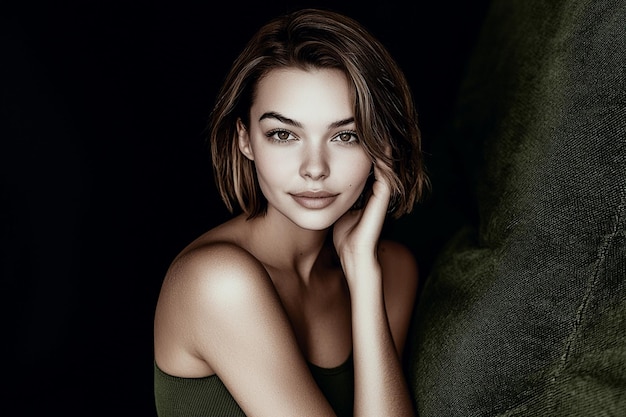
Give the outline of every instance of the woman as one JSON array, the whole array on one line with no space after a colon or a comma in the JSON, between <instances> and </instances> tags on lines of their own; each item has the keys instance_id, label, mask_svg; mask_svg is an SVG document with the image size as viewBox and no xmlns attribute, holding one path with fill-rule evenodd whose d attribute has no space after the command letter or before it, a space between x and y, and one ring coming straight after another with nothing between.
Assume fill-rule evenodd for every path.
<instances>
[{"instance_id":1,"label":"woman","mask_svg":"<svg viewBox=\"0 0 626 417\"><path fill-rule=\"evenodd\" d=\"M425 183L416 116L406 79L383 46L352 19L329 11L306 9L275 19L260 29L233 64L212 111L210 137L216 181L223 200L231 211L242 209L234 218L200 236L182 251L173 262L164 281L155 314L155 396L159 416L205 415L252 416L318 416L351 415L395 416L412 415L412 404L400 362L417 288L418 270L410 251L397 243L379 239L386 215L401 216L411 210Z\"/></svg>"}]
</instances>

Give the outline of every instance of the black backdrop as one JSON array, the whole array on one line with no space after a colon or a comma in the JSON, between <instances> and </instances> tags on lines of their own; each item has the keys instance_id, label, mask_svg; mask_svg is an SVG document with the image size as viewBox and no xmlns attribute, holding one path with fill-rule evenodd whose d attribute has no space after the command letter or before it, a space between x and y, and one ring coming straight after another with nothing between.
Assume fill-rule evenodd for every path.
<instances>
[{"instance_id":1,"label":"black backdrop","mask_svg":"<svg viewBox=\"0 0 626 417\"><path fill-rule=\"evenodd\" d=\"M369 4L358 2L229 2L223 4L137 1L119 2L90 2L4 3L0 6L2 98L2 125L0 147L2 233L0 237L1 249L2 383L5 406L15 408L13 415L154 415L152 391L152 316L162 277L171 259L187 242L229 216L216 196L203 130L217 89L235 55L258 26L274 15L301 6L329 7L357 18L386 44L407 74L418 104L434 192L415 213L388 229L414 250L426 277L434 256L459 221L455 206L465 203L461 194L451 200L437 189L451 174L437 160L445 154L445 145L436 141L443 136L459 83L488 2L443 1L417 1L408 6L397 0Z\"/></svg>"}]
</instances>

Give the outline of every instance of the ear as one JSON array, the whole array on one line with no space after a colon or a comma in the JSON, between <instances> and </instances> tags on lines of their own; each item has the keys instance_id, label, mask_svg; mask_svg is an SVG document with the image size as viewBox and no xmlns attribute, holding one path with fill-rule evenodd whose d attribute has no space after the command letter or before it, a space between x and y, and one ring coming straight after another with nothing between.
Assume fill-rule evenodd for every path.
<instances>
[{"instance_id":1,"label":"ear","mask_svg":"<svg viewBox=\"0 0 626 417\"><path fill-rule=\"evenodd\" d=\"M245 156L250 160L254 160L254 156L250 142L250 136L248 131L246 127L239 117L236 124L238 137L238 145L241 152Z\"/></svg>"}]
</instances>

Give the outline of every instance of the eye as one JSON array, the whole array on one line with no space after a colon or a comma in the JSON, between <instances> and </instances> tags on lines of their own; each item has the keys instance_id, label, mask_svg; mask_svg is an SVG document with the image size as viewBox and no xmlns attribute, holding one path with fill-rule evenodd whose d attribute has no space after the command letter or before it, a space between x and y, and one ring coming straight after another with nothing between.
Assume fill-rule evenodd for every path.
<instances>
[{"instance_id":1,"label":"eye","mask_svg":"<svg viewBox=\"0 0 626 417\"><path fill-rule=\"evenodd\" d=\"M332 140L336 142L338 142L346 144L354 144L359 142L358 137L355 131L345 131L341 132L335 136Z\"/></svg>"},{"instance_id":2,"label":"eye","mask_svg":"<svg viewBox=\"0 0 626 417\"><path fill-rule=\"evenodd\" d=\"M286 130L282 129L276 129L268 132L266 135L269 138L274 142L282 143L286 143L298 139L292 133Z\"/></svg>"}]
</instances>

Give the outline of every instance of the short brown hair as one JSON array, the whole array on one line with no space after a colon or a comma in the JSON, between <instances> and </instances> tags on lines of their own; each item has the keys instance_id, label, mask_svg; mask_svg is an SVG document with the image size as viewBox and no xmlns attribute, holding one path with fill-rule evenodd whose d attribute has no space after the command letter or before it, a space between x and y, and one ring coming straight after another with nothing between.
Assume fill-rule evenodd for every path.
<instances>
[{"instance_id":1,"label":"short brown hair","mask_svg":"<svg viewBox=\"0 0 626 417\"><path fill-rule=\"evenodd\" d=\"M242 155L238 148L236 124L239 118L249 127L249 114L258 82L273 69L293 67L305 69L312 68L330 68L342 70L349 80L354 96L355 123L361 144L372 159L384 160L389 168L384 171L392 187L392 198L390 212L396 218L411 211L415 203L420 197L427 182L427 178L424 171L420 132L417 121L417 115L406 78L384 46L359 23L350 18L332 11L316 9L303 9L275 18L261 28L251 39L233 64L220 91L210 119L210 142L215 179L221 196L231 213L237 205L251 218L265 212L267 204L258 184L254 163ZM385 149L391 146L391 157L386 156Z\"/></svg>"}]
</instances>

